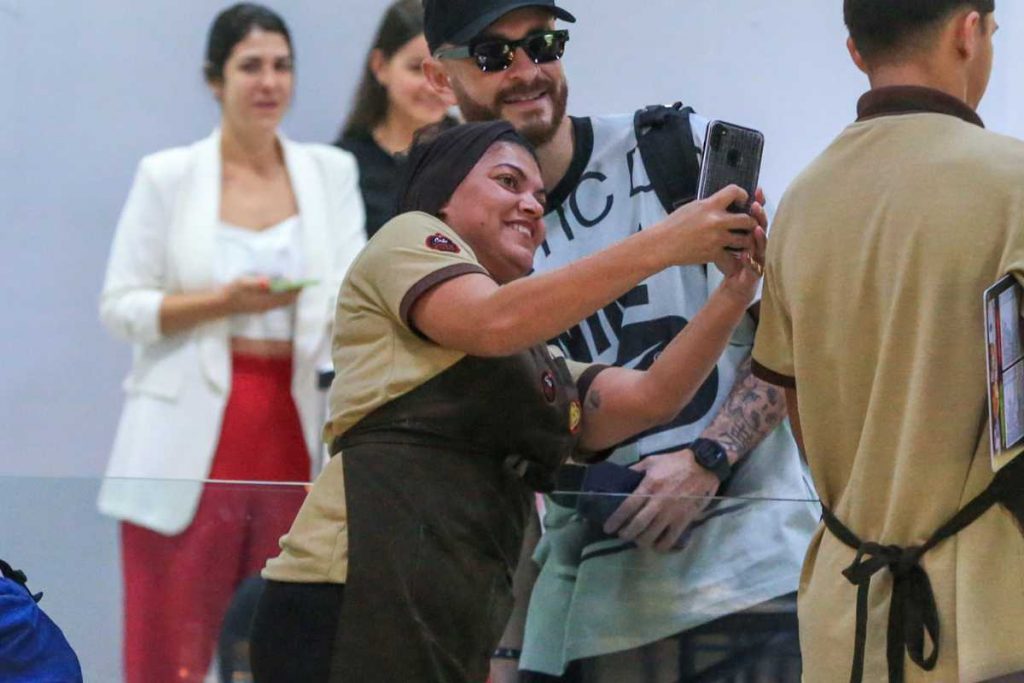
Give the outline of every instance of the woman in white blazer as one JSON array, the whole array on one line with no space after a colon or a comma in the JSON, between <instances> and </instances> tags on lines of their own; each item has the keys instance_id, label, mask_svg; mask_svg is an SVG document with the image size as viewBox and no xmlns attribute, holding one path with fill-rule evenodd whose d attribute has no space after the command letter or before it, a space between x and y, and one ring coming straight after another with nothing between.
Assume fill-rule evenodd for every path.
<instances>
[{"instance_id":1,"label":"woman in white blazer","mask_svg":"<svg viewBox=\"0 0 1024 683\"><path fill-rule=\"evenodd\" d=\"M353 157L330 146L292 143L276 131L294 92L290 32L278 15L259 5L238 4L219 14L210 30L205 76L223 111L220 128L203 141L144 157L118 224L101 299L101 319L114 334L133 343L134 361L124 387L127 395L99 504L101 511L122 521L122 542L125 588L125 675L128 682L200 681L206 673L222 616L236 584L263 566L301 503L302 488L202 484L202 479L309 481L312 462L319 458L322 409L316 386L316 368L329 362L330 330L336 294L346 270L364 243L364 215Z\"/></svg>"}]
</instances>

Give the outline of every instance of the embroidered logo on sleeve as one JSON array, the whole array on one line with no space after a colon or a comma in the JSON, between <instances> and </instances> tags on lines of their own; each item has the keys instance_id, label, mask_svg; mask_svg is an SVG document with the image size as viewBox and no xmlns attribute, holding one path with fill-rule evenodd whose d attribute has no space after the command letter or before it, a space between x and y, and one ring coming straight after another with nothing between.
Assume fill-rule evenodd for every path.
<instances>
[{"instance_id":1,"label":"embroidered logo on sleeve","mask_svg":"<svg viewBox=\"0 0 1024 683\"><path fill-rule=\"evenodd\" d=\"M542 391L545 398L549 403L553 403L555 401L557 393L556 384L554 376L550 371L545 371L541 377L541 381Z\"/></svg>"},{"instance_id":2,"label":"embroidered logo on sleeve","mask_svg":"<svg viewBox=\"0 0 1024 683\"><path fill-rule=\"evenodd\" d=\"M429 236L426 240L426 246L431 249L443 252L457 254L461 252L461 248L449 238L443 234L439 232Z\"/></svg>"},{"instance_id":3,"label":"embroidered logo on sleeve","mask_svg":"<svg viewBox=\"0 0 1024 683\"><path fill-rule=\"evenodd\" d=\"M582 420L582 408L580 402L577 400L573 400L569 407L569 425L570 433L575 435L580 431Z\"/></svg>"}]
</instances>

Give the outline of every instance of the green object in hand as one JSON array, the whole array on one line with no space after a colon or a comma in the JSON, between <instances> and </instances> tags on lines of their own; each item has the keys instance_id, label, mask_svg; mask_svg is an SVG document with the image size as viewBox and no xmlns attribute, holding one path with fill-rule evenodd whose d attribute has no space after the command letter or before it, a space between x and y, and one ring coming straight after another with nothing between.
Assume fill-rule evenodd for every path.
<instances>
[{"instance_id":1,"label":"green object in hand","mask_svg":"<svg viewBox=\"0 0 1024 683\"><path fill-rule=\"evenodd\" d=\"M284 293L302 289L319 283L319 280L314 279L296 280L291 280L283 278L275 278L270 281L268 290L272 293Z\"/></svg>"}]
</instances>

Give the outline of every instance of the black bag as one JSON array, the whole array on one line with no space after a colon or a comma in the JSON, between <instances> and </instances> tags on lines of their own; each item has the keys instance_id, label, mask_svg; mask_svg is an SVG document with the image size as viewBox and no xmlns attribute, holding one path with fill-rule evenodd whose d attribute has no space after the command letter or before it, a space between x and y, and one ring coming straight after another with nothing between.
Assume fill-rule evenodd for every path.
<instances>
[{"instance_id":1,"label":"black bag","mask_svg":"<svg viewBox=\"0 0 1024 683\"><path fill-rule=\"evenodd\" d=\"M596 537L613 538L604 533L603 528L608 519L622 504L628 495L634 492L644 478L643 474L623 465L606 461L585 466L572 464L564 465L557 474L556 488L558 492L552 495L553 502L568 507L574 507L579 514L587 520ZM691 531L687 530L674 543L675 550L683 548L691 536Z\"/></svg>"},{"instance_id":2,"label":"black bag","mask_svg":"<svg viewBox=\"0 0 1024 683\"><path fill-rule=\"evenodd\" d=\"M634 116L634 126L639 152L656 195L668 214L696 198L699 178L699 151L694 143L689 119L694 110L677 102L671 106L651 105L637 111Z\"/></svg>"},{"instance_id":3,"label":"black bag","mask_svg":"<svg viewBox=\"0 0 1024 683\"><path fill-rule=\"evenodd\" d=\"M609 517L621 506L627 496L633 492L644 478L643 474L621 465L606 461L585 467L576 508L579 513L590 521L595 530L602 530Z\"/></svg>"}]
</instances>

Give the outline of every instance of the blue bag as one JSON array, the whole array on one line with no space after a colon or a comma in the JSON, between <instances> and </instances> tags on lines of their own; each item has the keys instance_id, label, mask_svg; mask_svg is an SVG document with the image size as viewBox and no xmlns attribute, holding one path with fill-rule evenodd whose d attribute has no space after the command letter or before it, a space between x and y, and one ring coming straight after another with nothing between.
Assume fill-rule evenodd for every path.
<instances>
[{"instance_id":1,"label":"blue bag","mask_svg":"<svg viewBox=\"0 0 1024 683\"><path fill-rule=\"evenodd\" d=\"M43 593L33 595L27 587L25 574L12 568L8 563L0 559L0 679L6 683L81 683L83 679L80 665L77 657L60 629L37 605Z\"/></svg>"}]
</instances>

